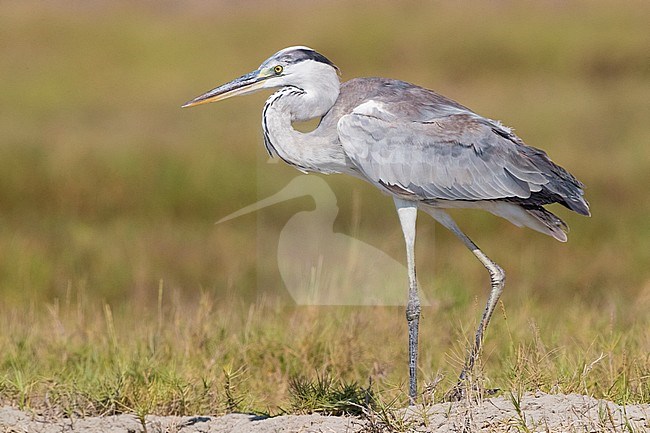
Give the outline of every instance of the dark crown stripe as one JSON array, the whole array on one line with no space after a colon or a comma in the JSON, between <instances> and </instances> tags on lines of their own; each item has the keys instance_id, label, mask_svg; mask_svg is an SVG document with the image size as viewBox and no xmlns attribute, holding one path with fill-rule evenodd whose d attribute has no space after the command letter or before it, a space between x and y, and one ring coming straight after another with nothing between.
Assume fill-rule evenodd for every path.
<instances>
[{"instance_id":1,"label":"dark crown stripe","mask_svg":"<svg viewBox=\"0 0 650 433\"><path fill-rule=\"evenodd\" d=\"M331 61L321 54L317 52L312 50L301 49L297 51L301 54L301 58L297 58L296 61L307 60L311 60L326 64L336 68L336 67Z\"/></svg>"},{"instance_id":2,"label":"dark crown stripe","mask_svg":"<svg viewBox=\"0 0 650 433\"><path fill-rule=\"evenodd\" d=\"M294 64L302 62L302 61L311 60L325 64L326 64L336 69L339 69L331 61L321 54L315 51L308 49L300 48L285 53L279 57L276 58L276 60L282 61L288 64Z\"/></svg>"}]
</instances>

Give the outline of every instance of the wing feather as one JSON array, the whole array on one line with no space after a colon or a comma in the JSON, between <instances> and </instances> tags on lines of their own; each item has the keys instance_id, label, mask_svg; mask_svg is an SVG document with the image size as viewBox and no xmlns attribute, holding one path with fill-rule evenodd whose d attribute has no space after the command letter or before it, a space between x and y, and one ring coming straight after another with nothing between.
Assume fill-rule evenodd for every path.
<instances>
[{"instance_id":1,"label":"wing feather","mask_svg":"<svg viewBox=\"0 0 650 433\"><path fill-rule=\"evenodd\" d=\"M552 163L543 152L527 146L509 130L498 123L457 107L447 112L439 110L428 119L419 110L417 120L412 120L402 106L379 100L369 100L358 106L350 113L341 117L338 123L338 130L342 145L349 158L366 177L374 183L392 191L396 189L421 200L480 200L515 199L524 200L546 189L553 193L560 193L561 189L553 184L555 174L549 168L564 170ZM571 177L576 183L574 187L582 186Z\"/></svg>"}]
</instances>

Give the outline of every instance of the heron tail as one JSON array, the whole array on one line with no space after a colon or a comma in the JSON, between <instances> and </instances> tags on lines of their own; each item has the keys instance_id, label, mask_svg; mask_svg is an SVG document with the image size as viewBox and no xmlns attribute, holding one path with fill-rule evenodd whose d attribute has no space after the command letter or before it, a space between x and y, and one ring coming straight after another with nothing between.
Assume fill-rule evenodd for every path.
<instances>
[{"instance_id":1,"label":"heron tail","mask_svg":"<svg viewBox=\"0 0 650 433\"><path fill-rule=\"evenodd\" d=\"M552 236L559 241L566 242L569 229L566 223L561 219L541 206L522 206L527 213L543 225L547 230L543 231L543 232Z\"/></svg>"}]
</instances>

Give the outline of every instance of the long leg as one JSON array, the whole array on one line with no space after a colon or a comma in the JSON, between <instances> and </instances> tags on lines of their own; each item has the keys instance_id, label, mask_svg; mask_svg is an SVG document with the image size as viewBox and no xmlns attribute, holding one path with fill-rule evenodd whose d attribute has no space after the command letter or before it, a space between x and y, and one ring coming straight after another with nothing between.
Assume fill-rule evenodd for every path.
<instances>
[{"instance_id":1,"label":"long leg","mask_svg":"<svg viewBox=\"0 0 650 433\"><path fill-rule=\"evenodd\" d=\"M417 393L417 368L418 346L418 333L420 313L421 310L416 277L415 262L415 251L414 253L415 242L417 209L417 205L413 202L395 198L395 203L399 217L405 240L407 259L409 286L408 304L406 310L406 316L409 333L409 396L411 404L415 404Z\"/></svg>"},{"instance_id":2,"label":"long leg","mask_svg":"<svg viewBox=\"0 0 650 433\"><path fill-rule=\"evenodd\" d=\"M464 389L463 383L466 379L468 374L471 372L480 353L484 334L504 287L505 281L505 274L502 268L501 268L484 254L473 241L462 232L450 216L445 212L439 209L431 208L424 208L428 213L441 224L455 234L478 259L485 267L489 271L491 283L491 289L485 309L480 323L476 332L474 343L470 350L460 375L458 384L453 392L455 395L449 396L457 399L461 397Z\"/></svg>"}]
</instances>

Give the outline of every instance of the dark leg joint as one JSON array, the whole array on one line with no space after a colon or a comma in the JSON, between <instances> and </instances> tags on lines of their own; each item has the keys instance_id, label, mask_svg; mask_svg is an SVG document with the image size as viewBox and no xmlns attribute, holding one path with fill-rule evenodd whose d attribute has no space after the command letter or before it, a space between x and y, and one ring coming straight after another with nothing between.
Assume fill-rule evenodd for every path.
<instances>
[{"instance_id":1,"label":"dark leg joint","mask_svg":"<svg viewBox=\"0 0 650 433\"><path fill-rule=\"evenodd\" d=\"M406 318L408 322L414 321L419 319L421 311L421 308L419 300L415 299L416 300L409 300L406 310Z\"/></svg>"},{"instance_id":2,"label":"dark leg joint","mask_svg":"<svg viewBox=\"0 0 650 433\"><path fill-rule=\"evenodd\" d=\"M493 284L500 285L504 285L505 281L505 271L499 266L495 264L494 263L495 268L494 270L490 269L490 274L491 280Z\"/></svg>"}]
</instances>

